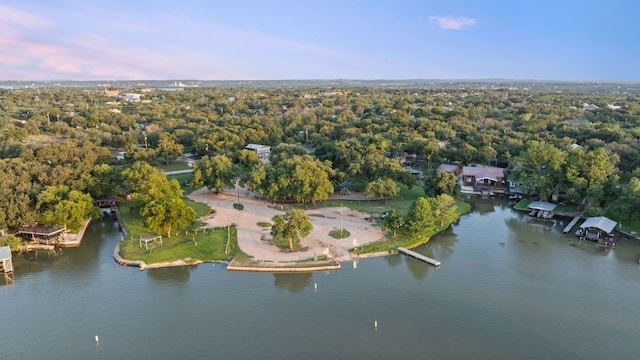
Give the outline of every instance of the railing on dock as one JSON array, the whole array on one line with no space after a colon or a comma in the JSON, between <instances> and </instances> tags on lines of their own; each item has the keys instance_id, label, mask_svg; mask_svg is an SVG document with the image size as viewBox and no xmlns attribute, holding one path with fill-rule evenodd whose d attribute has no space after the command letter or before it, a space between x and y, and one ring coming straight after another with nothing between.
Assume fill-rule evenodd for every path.
<instances>
[{"instance_id":1,"label":"railing on dock","mask_svg":"<svg viewBox=\"0 0 640 360\"><path fill-rule=\"evenodd\" d=\"M407 249L402 247L397 247L398 252L403 253L412 257L430 264L436 267L437 268L439 268L441 264L440 262L418 253Z\"/></svg>"}]
</instances>

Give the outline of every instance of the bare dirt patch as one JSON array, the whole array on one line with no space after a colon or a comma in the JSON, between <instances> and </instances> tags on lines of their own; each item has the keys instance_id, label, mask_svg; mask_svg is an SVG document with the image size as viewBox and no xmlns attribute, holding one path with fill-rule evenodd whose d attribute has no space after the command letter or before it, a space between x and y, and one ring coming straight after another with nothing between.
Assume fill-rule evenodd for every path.
<instances>
[{"instance_id":1,"label":"bare dirt patch","mask_svg":"<svg viewBox=\"0 0 640 360\"><path fill-rule=\"evenodd\" d=\"M244 209L240 211L233 208L233 204L237 201L235 191L231 189L215 194L206 188L202 188L188 195L190 199L210 205L215 212L202 219L210 227L233 225L237 226L237 236L240 249L258 261L265 261L286 262L307 260L324 254L328 254L338 261L342 262L352 260L349 250L356 246L378 241L384 238L384 233L367 220L368 215L345 207L335 207L306 210L305 212L312 222L313 228L312 233L300 242L303 250L294 252L284 251L280 248L269 243L271 229L258 226L259 222L270 222L273 216L284 213L286 206L281 206L257 199L254 193L245 190L241 190L240 202L244 205ZM336 239L329 236L331 230L340 228L340 224L352 234L348 238Z\"/></svg>"}]
</instances>

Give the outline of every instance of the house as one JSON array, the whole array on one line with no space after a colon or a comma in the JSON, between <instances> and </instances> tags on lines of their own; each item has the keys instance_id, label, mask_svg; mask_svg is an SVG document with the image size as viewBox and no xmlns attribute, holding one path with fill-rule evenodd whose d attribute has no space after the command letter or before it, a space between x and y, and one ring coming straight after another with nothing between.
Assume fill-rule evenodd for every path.
<instances>
[{"instance_id":1,"label":"house","mask_svg":"<svg viewBox=\"0 0 640 360\"><path fill-rule=\"evenodd\" d=\"M505 177L504 170L506 169L489 166L464 166L462 170L462 178L463 186L470 186L484 188L505 188Z\"/></svg>"},{"instance_id":2,"label":"house","mask_svg":"<svg viewBox=\"0 0 640 360\"><path fill-rule=\"evenodd\" d=\"M615 228L617 224L616 222L603 216L591 217L585 220L576 234L582 239L596 241L601 244L610 245L615 245Z\"/></svg>"},{"instance_id":3,"label":"house","mask_svg":"<svg viewBox=\"0 0 640 360\"><path fill-rule=\"evenodd\" d=\"M450 173L456 176L460 175L461 171L460 167L456 165L450 164L441 164L436 170L436 171L447 172L445 173Z\"/></svg>"},{"instance_id":4,"label":"house","mask_svg":"<svg viewBox=\"0 0 640 360\"><path fill-rule=\"evenodd\" d=\"M259 144L249 144L244 148L253 151L257 154L259 159L264 163L268 162L268 160L270 156L270 146L263 145Z\"/></svg>"}]
</instances>

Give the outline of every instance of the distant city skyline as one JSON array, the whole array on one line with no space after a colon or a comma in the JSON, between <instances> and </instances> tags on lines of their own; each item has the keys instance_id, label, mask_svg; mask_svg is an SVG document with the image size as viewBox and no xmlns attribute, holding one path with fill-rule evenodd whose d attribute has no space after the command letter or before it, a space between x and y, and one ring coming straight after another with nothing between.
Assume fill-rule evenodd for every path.
<instances>
[{"instance_id":1,"label":"distant city skyline","mask_svg":"<svg viewBox=\"0 0 640 360\"><path fill-rule=\"evenodd\" d=\"M575 81L640 81L640 69L636 64L640 56L640 48L635 42L640 26L635 17L636 3L630 0L612 0L605 2L564 1L450 0L327 0L320 2L274 0L270 1L245 0L227 1L188 0L180 2L154 1L4 0L0 4L0 80L148 80L181 79L210 80L370 79L517 79Z\"/></svg>"}]
</instances>

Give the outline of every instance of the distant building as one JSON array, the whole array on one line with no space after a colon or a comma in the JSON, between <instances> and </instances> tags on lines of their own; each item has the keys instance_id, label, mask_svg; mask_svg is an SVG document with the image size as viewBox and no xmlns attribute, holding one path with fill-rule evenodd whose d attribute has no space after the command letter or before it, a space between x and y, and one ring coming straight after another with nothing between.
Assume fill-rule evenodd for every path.
<instances>
[{"instance_id":1,"label":"distant building","mask_svg":"<svg viewBox=\"0 0 640 360\"><path fill-rule=\"evenodd\" d=\"M441 164L436 170L436 171L447 172L445 173L450 173L456 176L460 175L461 171L460 167L456 165L452 164Z\"/></svg>"},{"instance_id":2,"label":"distant building","mask_svg":"<svg viewBox=\"0 0 640 360\"><path fill-rule=\"evenodd\" d=\"M270 146L258 144L249 144L244 148L253 151L257 154L259 159L264 163L268 162L268 160L270 156Z\"/></svg>"}]
</instances>

